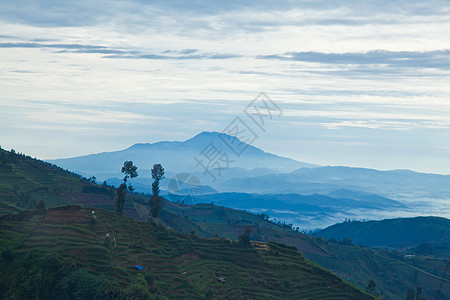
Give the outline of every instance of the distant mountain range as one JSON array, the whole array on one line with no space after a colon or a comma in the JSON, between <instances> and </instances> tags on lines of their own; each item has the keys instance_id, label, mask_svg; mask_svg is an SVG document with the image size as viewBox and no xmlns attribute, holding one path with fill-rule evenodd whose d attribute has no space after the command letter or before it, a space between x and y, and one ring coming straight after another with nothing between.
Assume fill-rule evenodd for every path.
<instances>
[{"instance_id":1,"label":"distant mountain range","mask_svg":"<svg viewBox=\"0 0 450 300\"><path fill-rule=\"evenodd\" d=\"M450 175L443 175L419 173L408 170L403 170L381 171L371 169L344 167L336 166L338 167L325 166L327 167L307 168L301 168L290 173L280 174L271 174L247 178L234 178L220 184L217 189L221 191L235 191L251 193L276 193L280 191L287 193L311 194L313 193L330 194L334 196L344 196L343 192L354 194L356 190L368 193L372 193L401 200L411 200L418 197L433 198L450 199Z\"/></svg>"},{"instance_id":2,"label":"distant mountain range","mask_svg":"<svg viewBox=\"0 0 450 300\"><path fill-rule=\"evenodd\" d=\"M110 185L118 186L124 176L120 172L124 161L131 160L138 166L139 177L133 179L132 184L138 192L151 193L151 182L150 170L154 163L161 163L166 171L166 177L161 183L162 195L167 195L170 181L179 173L192 173L200 180L202 198L198 201L220 203L229 207L249 210L253 212L269 214L273 218L284 220L306 229L323 228L347 218L354 219L377 219L423 215L433 215L450 216L450 175L442 175L419 173L408 170L379 171L371 169L336 166L319 166L267 153L232 136L216 132L203 132L185 141L167 141L151 143L136 144L124 150L49 161L59 166L87 177L95 176L98 182L106 181ZM190 194L189 186L185 186L175 194ZM236 145L245 150L238 156L234 151ZM206 172L202 166L208 166Z\"/></svg>"},{"instance_id":3,"label":"distant mountain range","mask_svg":"<svg viewBox=\"0 0 450 300\"><path fill-rule=\"evenodd\" d=\"M108 180L116 185L114 178L120 179L123 175L119 172L125 160L132 160L139 168L140 176L134 180L139 191L148 192L151 188L150 170L154 163L161 163L166 171L166 180L161 186L165 186L170 178L180 172L194 173L204 185L208 185L220 192L267 193L328 194L333 197L348 197L349 192L352 197L359 192L379 195L397 200L412 200L419 197L430 198L450 199L450 175L443 175L419 173L408 170L381 171L363 168L320 166L298 161L268 153L251 145L246 144L237 138L229 135L216 132L203 132L183 142L176 141L136 144L124 150L49 161L61 167L81 174L88 177L95 176L99 181ZM230 143L241 143L244 150L239 157L233 151ZM206 173L202 166L206 166L209 158L215 158Z\"/></svg>"}]
</instances>

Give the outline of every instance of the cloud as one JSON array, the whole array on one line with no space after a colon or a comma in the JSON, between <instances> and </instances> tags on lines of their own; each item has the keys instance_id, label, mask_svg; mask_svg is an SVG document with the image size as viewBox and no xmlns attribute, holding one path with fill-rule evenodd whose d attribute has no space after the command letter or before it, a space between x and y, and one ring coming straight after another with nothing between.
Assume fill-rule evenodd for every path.
<instances>
[{"instance_id":1,"label":"cloud","mask_svg":"<svg viewBox=\"0 0 450 300\"><path fill-rule=\"evenodd\" d=\"M188 55L186 54L191 54L199 52L199 50L197 49L184 49L180 50L169 50L163 51L164 54L169 53L174 53Z\"/></svg>"},{"instance_id":2,"label":"cloud","mask_svg":"<svg viewBox=\"0 0 450 300\"><path fill-rule=\"evenodd\" d=\"M15 1L4 1L0 3L0 19L8 21L42 27L83 27L109 23L120 23L126 27L142 25L154 26L165 31L169 28L187 33L195 31L210 31L226 33L239 31L254 32L282 26L299 26L316 25L327 26L344 25L348 26L368 24L379 24L408 23L414 18L424 19L428 18L433 21L448 17L450 4L444 0L435 0L431 2L399 0L361 1L330 0L314 1L291 1L287 0L275 1L251 1L227 0L210 1L206 0L184 1L165 1L125 0L113 1L101 0L83 1L69 0L58 2L47 0L37 0L24 3Z\"/></svg>"},{"instance_id":3,"label":"cloud","mask_svg":"<svg viewBox=\"0 0 450 300\"><path fill-rule=\"evenodd\" d=\"M41 128L60 135L44 134L33 145L38 147L45 139L49 148L62 146L60 156L70 149L76 154L81 144L85 153L115 149L119 140L125 145L149 140L184 139L206 129L222 130L263 89L286 113L263 138L270 140L262 149L281 154L291 148L291 155L301 160L333 161L335 148L322 146L329 140L347 145L344 164L351 164L354 156L372 159L358 143L378 144L383 151L372 157L403 159L404 155L389 152L393 142L407 137L412 149L425 144L448 149L449 116L450 43L447 37L450 33L450 2L438 0L428 2L413 0L348 1L344 0L293 1L201 0L186 1L108 0L76 1L33 0L29 1L0 1L0 63L4 72L0 80L1 141L13 145L27 142ZM449 154L447 150L441 156L417 155L410 167L419 166L420 157L429 157L429 161L443 162ZM111 138L108 134L114 135L121 130L120 137ZM91 132L93 140L83 140ZM101 146L91 147L103 139Z\"/></svg>"},{"instance_id":4,"label":"cloud","mask_svg":"<svg viewBox=\"0 0 450 300\"><path fill-rule=\"evenodd\" d=\"M383 65L392 67L411 68L431 68L449 70L450 66L450 50L443 50L422 52L404 51L375 50L362 53L353 52L343 53L327 53L308 51L310 52L289 52L279 55L261 55L256 57L259 59L279 60L292 61L297 61L315 63L345 65Z\"/></svg>"},{"instance_id":5,"label":"cloud","mask_svg":"<svg viewBox=\"0 0 450 300\"><path fill-rule=\"evenodd\" d=\"M99 45L73 44L61 44L63 43L52 44L29 42L8 42L6 43L0 43L0 48L40 48L61 49L54 52L57 53L72 53L105 54L109 54L102 57L106 58L114 58L137 59L159 59L163 60L170 59L182 60L199 59L226 59L240 57L242 56L237 54L217 53L202 53L195 49L169 50L162 52L170 55L166 55L146 53L142 51L130 50L121 50Z\"/></svg>"},{"instance_id":6,"label":"cloud","mask_svg":"<svg viewBox=\"0 0 450 300\"><path fill-rule=\"evenodd\" d=\"M102 56L105 58L111 58L132 59L139 59L162 60L189 60L212 59L227 59L241 57L241 55L233 54L208 53L199 53L201 54L185 55L172 55L146 54L124 55L112 55Z\"/></svg>"},{"instance_id":7,"label":"cloud","mask_svg":"<svg viewBox=\"0 0 450 300\"><path fill-rule=\"evenodd\" d=\"M96 45L74 44L49 44L30 42L9 42L7 43L0 43L0 48L50 48L71 49L106 49L109 47Z\"/></svg>"}]
</instances>

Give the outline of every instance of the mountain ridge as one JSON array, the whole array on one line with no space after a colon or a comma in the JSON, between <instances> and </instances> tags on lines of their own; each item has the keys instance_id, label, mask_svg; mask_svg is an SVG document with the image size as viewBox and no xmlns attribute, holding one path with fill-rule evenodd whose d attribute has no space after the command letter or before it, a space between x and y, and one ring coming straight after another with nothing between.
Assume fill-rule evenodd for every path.
<instances>
[{"instance_id":1,"label":"mountain ridge","mask_svg":"<svg viewBox=\"0 0 450 300\"><path fill-rule=\"evenodd\" d=\"M237 138L223 133L204 131L184 141L161 141L153 143L137 143L125 149L117 151L97 153L75 157L61 159L47 160L69 170L80 173L84 175L94 175L104 173L118 172L125 160L132 160L140 168L145 168L150 169L154 163L159 163L173 172L194 172L203 170L195 158L201 158L202 151L211 144L216 148L218 155L225 155L228 157L221 157L222 168L227 168L237 166L247 169L262 168L267 168L273 170L274 172L279 171L287 172L303 167L315 167L316 165L301 162L266 152L250 144L245 144L244 150L240 155L236 155L231 147L223 140L228 139L235 139L240 143L244 143Z\"/></svg>"}]
</instances>

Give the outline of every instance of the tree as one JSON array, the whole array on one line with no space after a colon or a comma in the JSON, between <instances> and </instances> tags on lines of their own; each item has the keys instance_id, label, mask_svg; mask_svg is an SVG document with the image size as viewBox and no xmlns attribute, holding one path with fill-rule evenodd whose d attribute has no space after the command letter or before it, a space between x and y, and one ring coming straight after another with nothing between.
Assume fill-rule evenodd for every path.
<instances>
[{"instance_id":1,"label":"tree","mask_svg":"<svg viewBox=\"0 0 450 300\"><path fill-rule=\"evenodd\" d=\"M155 164L152 169L151 171L152 177L154 181L152 184L152 197L150 198L151 212L152 217L156 218L158 217L161 204L161 200L159 194L160 194L159 183L164 177L165 172L163 167L159 164Z\"/></svg>"},{"instance_id":2,"label":"tree","mask_svg":"<svg viewBox=\"0 0 450 300\"><path fill-rule=\"evenodd\" d=\"M366 288L366 291L371 294L375 294L376 283L375 283L373 279L370 279Z\"/></svg>"},{"instance_id":3,"label":"tree","mask_svg":"<svg viewBox=\"0 0 450 300\"><path fill-rule=\"evenodd\" d=\"M416 300L420 300L421 297L420 296L422 292L423 288L422 290L422 287L418 286L417 288L416 286Z\"/></svg>"},{"instance_id":4,"label":"tree","mask_svg":"<svg viewBox=\"0 0 450 300\"><path fill-rule=\"evenodd\" d=\"M119 187L116 192L116 196L114 200L114 211L120 215L124 214L123 213L123 208L125 201L125 196L127 188L127 185L124 183L122 183Z\"/></svg>"},{"instance_id":5,"label":"tree","mask_svg":"<svg viewBox=\"0 0 450 300\"><path fill-rule=\"evenodd\" d=\"M121 172L125 174L124 178L122 183L117 190L115 199L114 200L114 211L121 215L123 214L123 207L125 202L125 198L126 192L128 189L130 192L134 190L131 184L127 184L128 178L134 178L138 176L137 167L138 166L133 165L133 161L125 161L123 166L121 170Z\"/></svg>"},{"instance_id":6,"label":"tree","mask_svg":"<svg viewBox=\"0 0 450 300\"><path fill-rule=\"evenodd\" d=\"M414 290L410 288L407 292L406 300L415 300L415 295Z\"/></svg>"},{"instance_id":7,"label":"tree","mask_svg":"<svg viewBox=\"0 0 450 300\"><path fill-rule=\"evenodd\" d=\"M420 255L433 255L435 254L435 250L432 245L433 244L427 243L423 243L416 246L414 250L415 254Z\"/></svg>"},{"instance_id":8,"label":"tree","mask_svg":"<svg viewBox=\"0 0 450 300\"><path fill-rule=\"evenodd\" d=\"M252 230L250 224L247 224L244 234L240 235L239 238L239 245L243 247L249 247L250 245L250 234Z\"/></svg>"},{"instance_id":9,"label":"tree","mask_svg":"<svg viewBox=\"0 0 450 300\"><path fill-rule=\"evenodd\" d=\"M350 238L346 237L345 237L342 242L343 245L347 245L349 246L353 245L353 242Z\"/></svg>"},{"instance_id":10,"label":"tree","mask_svg":"<svg viewBox=\"0 0 450 300\"><path fill-rule=\"evenodd\" d=\"M123 168L122 166L121 172L125 174L125 176L123 180L126 185L128 178L134 178L138 176L137 167L138 166L133 165L133 162L131 161L125 161L124 164ZM134 190L131 185L128 185L128 189L131 191L133 191Z\"/></svg>"},{"instance_id":11,"label":"tree","mask_svg":"<svg viewBox=\"0 0 450 300\"><path fill-rule=\"evenodd\" d=\"M45 204L42 199L41 199L37 205L36 208L38 211L45 211L46 207L45 209Z\"/></svg>"}]
</instances>

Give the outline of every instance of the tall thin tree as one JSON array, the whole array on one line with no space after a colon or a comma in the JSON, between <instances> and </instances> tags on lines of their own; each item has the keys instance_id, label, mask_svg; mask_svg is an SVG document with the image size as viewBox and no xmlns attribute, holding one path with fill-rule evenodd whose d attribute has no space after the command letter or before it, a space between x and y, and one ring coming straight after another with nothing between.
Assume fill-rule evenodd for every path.
<instances>
[{"instance_id":1,"label":"tall thin tree","mask_svg":"<svg viewBox=\"0 0 450 300\"><path fill-rule=\"evenodd\" d=\"M154 181L152 184L152 192L153 194L151 198L150 197L151 213L152 217L156 218L159 216L159 212L161 204L160 191L159 184L160 182L164 177L165 172L163 167L159 164L155 164L152 169L151 171L152 177Z\"/></svg>"}]
</instances>

